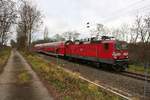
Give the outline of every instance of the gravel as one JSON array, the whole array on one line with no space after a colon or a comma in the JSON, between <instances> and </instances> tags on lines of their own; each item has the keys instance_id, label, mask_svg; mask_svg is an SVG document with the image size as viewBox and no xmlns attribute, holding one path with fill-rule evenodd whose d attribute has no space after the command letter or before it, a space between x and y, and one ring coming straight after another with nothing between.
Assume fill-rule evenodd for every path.
<instances>
[{"instance_id":1,"label":"gravel","mask_svg":"<svg viewBox=\"0 0 150 100\"><path fill-rule=\"evenodd\" d=\"M117 88L115 89L121 90L132 95L132 96L137 97L143 98L144 94L144 83L145 85L144 81L140 80L125 76L121 75L117 73L115 73L108 71L96 68L97 67L92 67L92 65L87 65L88 62L81 62L79 63L75 62L71 62L67 60L62 59L58 59L54 57L46 55L40 54L39 55L39 56L46 59L51 62L56 63L65 68L71 70L71 71L80 73L80 75L94 82L98 82L97 83L106 85L110 87ZM150 94L147 94L147 99L150 100ZM150 87L150 82L149 85Z\"/></svg>"}]
</instances>

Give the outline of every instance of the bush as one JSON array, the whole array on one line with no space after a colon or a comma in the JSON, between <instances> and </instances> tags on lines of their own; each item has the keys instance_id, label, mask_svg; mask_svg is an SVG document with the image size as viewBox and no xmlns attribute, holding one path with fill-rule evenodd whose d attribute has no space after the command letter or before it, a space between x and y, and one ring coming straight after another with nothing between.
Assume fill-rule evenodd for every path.
<instances>
[{"instance_id":1,"label":"bush","mask_svg":"<svg viewBox=\"0 0 150 100\"><path fill-rule=\"evenodd\" d=\"M149 67L148 70L149 73L150 67L150 43L144 43L138 42L140 43L133 44L129 44L129 57L130 65L128 70L133 72L144 73L146 71L144 67L145 64L149 64L149 66L146 67Z\"/></svg>"},{"instance_id":2,"label":"bush","mask_svg":"<svg viewBox=\"0 0 150 100\"><path fill-rule=\"evenodd\" d=\"M146 62L150 62L150 44L141 43L137 43L135 44L129 44L129 55L130 63L135 64L139 64L140 65Z\"/></svg>"}]
</instances>

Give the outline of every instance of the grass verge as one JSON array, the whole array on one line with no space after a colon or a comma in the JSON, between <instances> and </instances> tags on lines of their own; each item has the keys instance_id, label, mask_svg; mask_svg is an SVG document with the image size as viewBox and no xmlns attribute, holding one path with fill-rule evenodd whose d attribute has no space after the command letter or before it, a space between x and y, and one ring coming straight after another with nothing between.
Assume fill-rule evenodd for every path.
<instances>
[{"instance_id":1,"label":"grass verge","mask_svg":"<svg viewBox=\"0 0 150 100\"><path fill-rule=\"evenodd\" d=\"M60 67L51 63L50 63L43 59L33 54L27 54L23 53L24 57L25 57L32 67L33 70L37 73L39 77L47 83L48 83L48 85L52 87L50 91L53 94L52 92L56 91L57 92L56 94L58 95L53 95L55 99L68 100L123 100L123 98L122 98L104 90L92 84L80 79L78 73L69 73L65 71Z\"/></svg>"},{"instance_id":2,"label":"grass verge","mask_svg":"<svg viewBox=\"0 0 150 100\"><path fill-rule=\"evenodd\" d=\"M8 48L0 49L0 74L2 72L5 65L10 54L11 49L7 47Z\"/></svg>"},{"instance_id":3,"label":"grass verge","mask_svg":"<svg viewBox=\"0 0 150 100\"><path fill-rule=\"evenodd\" d=\"M145 70L143 66L131 65L129 65L128 71L137 73L144 74ZM148 73L150 74L150 66L148 69Z\"/></svg>"}]
</instances>

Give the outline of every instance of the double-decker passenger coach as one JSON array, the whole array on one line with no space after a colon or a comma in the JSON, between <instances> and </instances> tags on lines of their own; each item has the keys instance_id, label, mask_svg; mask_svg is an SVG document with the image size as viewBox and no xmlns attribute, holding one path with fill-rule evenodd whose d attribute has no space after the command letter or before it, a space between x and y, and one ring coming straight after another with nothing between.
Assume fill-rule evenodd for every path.
<instances>
[{"instance_id":1,"label":"double-decker passenger coach","mask_svg":"<svg viewBox=\"0 0 150 100\"><path fill-rule=\"evenodd\" d=\"M74 58L88 61L93 62L99 63L100 66L104 64L110 65L112 66L105 66L107 67L111 67L115 69L116 70L125 70L128 66L128 56L127 43L124 41L122 41L116 40L111 37L105 36L101 36L103 37L99 40L95 38L90 39L87 41L82 41L78 40L74 41L69 41L63 42L65 41L58 42L46 43L42 44L38 44L34 46L35 50L52 55L58 55L60 56Z\"/></svg>"}]
</instances>

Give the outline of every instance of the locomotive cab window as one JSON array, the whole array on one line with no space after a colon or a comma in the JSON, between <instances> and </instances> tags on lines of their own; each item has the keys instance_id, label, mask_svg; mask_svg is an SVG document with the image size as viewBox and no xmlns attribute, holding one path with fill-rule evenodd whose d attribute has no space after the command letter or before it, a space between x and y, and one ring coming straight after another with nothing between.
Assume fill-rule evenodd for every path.
<instances>
[{"instance_id":1,"label":"locomotive cab window","mask_svg":"<svg viewBox=\"0 0 150 100\"><path fill-rule=\"evenodd\" d=\"M108 50L109 48L109 44L107 43L105 43L103 44L104 50Z\"/></svg>"},{"instance_id":2,"label":"locomotive cab window","mask_svg":"<svg viewBox=\"0 0 150 100\"><path fill-rule=\"evenodd\" d=\"M128 49L128 45L125 43L117 42L116 45L116 49L119 50L127 50Z\"/></svg>"}]
</instances>

